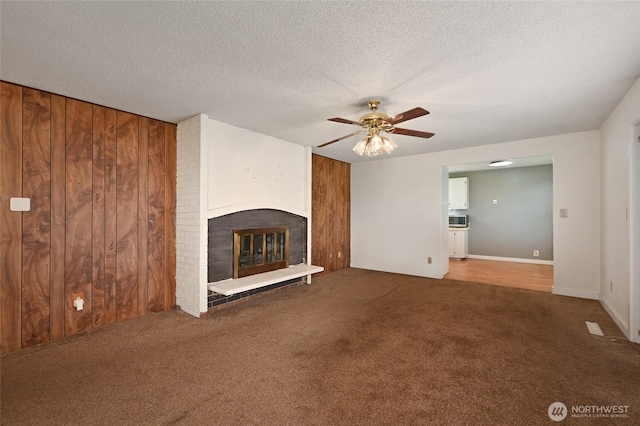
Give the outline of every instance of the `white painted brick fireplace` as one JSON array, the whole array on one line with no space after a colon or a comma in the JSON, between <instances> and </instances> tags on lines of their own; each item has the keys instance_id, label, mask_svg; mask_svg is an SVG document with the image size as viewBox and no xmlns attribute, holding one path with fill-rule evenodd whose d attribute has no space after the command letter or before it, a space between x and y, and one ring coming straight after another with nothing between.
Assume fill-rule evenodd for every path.
<instances>
[{"instance_id":1,"label":"white painted brick fireplace","mask_svg":"<svg viewBox=\"0 0 640 426\"><path fill-rule=\"evenodd\" d=\"M276 209L302 216L307 219L307 260L311 259L311 148L298 145L212 120L208 116L201 114L178 124L177 137L176 263L176 301L182 310L196 317L207 311L207 228L209 219L236 212L253 209Z\"/></svg>"}]
</instances>

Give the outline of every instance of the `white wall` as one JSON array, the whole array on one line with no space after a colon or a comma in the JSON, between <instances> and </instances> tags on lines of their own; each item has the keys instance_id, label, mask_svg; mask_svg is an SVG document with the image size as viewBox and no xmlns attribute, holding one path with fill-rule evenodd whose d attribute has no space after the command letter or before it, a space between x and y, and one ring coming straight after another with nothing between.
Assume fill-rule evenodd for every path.
<instances>
[{"instance_id":1,"label":"white wall","mask_svg":"<svg viewBox=\"0 0 640 426\"><path fill-rule=\"evenodd\" d=\"M308 148L213 120L207 120L207 129L209 137L208 165L208 217L211 218L238 211L259 208L269 208L282 210L305 217L310 217L310 208L308 204L310 192L310 181L306 180L305 175L310 167L310 152Z\"/></svg>"},{"instance_id":2,"label":"white wall","mask_svg":"<svg viewBox=\"0 0 640 426\"><path fill-rule=\"evenodd\" d=\"M600 134L601 153L602 225L601 290L601 302L628 337L634 335L629 328L631 313L630 307L631 293L631 247L632 235L630 218L637 217L637 212L632 210L631 199L633 176L632 172L633 144L639 143L634 139L633 125L640 120L640 80L638 80L601 127ZM640 328L640 324L636 323L634 329ZM639 232L637 226L634 232ZM636 189L639 184L635 181ZM637 339L637 334L633 337Z\"/></svg>"},{"instance_id":3,"label":"white wall","mask_svg":"<svg viewBox=\"0 0 640 426\"><path fill-rule=\"evenodd\" d=\"M447 203L446 166L513 157L521 157L552 154L554 159L553 194L554 224L554 293L596 299L600 290L600 226L599 131L591 131L441 152L417 156L351 164L352 210L352 228L351 266L355 267L437 278L442 278L448 270L447 231ZM558 219L559 208L569 208L569 219ZM428 256L433 258L433 264L426 263Z\"/></svg>"}]
</instances>

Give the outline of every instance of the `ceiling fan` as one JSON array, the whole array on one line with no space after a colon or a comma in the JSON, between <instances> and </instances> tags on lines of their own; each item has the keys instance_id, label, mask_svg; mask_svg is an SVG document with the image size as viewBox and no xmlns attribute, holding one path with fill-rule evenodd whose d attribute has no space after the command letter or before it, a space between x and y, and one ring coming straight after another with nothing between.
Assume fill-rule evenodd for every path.
<instances>
[{"instance_id":1,"label":"ceiling fan","mask_svg":"<svg viewBox=\"0 0 640 426\"><path fill-rule=\"evenodd\" d=\"M364 115L360 118L358 122L341 118L329 118L328 121L357 125L365 128L355 132L320 145L317 148L321 148L334 143L358 134L367 133L366 137L357 143L353 150L360 155L376 156L384 152L389 153L393 151L397 146L392 140L387 137L380 134L382 132L391 133L424 138L434 137L434 133L418 131L395 127L396 124L429 114L428 110L418 107L390 117L386 114L377 111L380 100L370 100L367 104L372 111Z\"/></svg>"}]
</instances>

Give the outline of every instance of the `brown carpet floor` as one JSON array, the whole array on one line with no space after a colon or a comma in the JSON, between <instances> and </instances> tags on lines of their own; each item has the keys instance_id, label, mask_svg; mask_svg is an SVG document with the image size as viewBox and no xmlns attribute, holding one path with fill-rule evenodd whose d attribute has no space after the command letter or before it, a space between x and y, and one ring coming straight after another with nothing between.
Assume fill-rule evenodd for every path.
<instances>
[{"instance_id":1,"label":"brown carpet floor","mask_svg":"<svg viewBox=\"0 0 640 426\"><path fill-rule=\"evenodd\" d=\"M99 330L6 355L1 359L1 425L440 425L524 425L553 424L546 411L552 402L561 401L568 407L591 405L628 406L628 418L566 418L562 424L640 424L640 346L627 342L598 302L517 289L445 280L436 280L355 269L348 269L313 279L313 284L294 287L218 311L202 321L175 310L108 326ZM598 322L607 337L595 337L589 334L584 321Z\"/></svg>"}]
</instances>

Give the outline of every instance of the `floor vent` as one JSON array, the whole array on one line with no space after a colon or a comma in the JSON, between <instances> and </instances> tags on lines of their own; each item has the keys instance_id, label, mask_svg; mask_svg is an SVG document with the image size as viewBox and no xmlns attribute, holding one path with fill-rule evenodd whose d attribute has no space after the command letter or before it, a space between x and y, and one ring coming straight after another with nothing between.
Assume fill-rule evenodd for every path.
<instances>
[{"instance_id":1,"label":"floor vent","mask_svg":"<svg viewBox=\"0 0 640 426\"><path fill-rule=\"evenodd\" d=\"M603 331L602 333L601 329L598 324L593 322L585 321L586 324L589 331L592 335L603 336L604 336Z\"/></svg>"}]
</instances>

